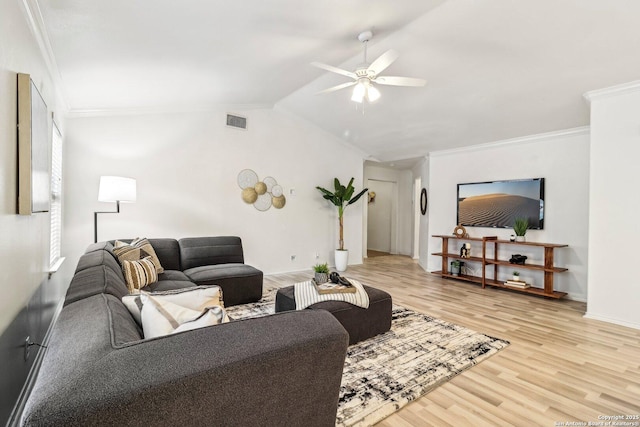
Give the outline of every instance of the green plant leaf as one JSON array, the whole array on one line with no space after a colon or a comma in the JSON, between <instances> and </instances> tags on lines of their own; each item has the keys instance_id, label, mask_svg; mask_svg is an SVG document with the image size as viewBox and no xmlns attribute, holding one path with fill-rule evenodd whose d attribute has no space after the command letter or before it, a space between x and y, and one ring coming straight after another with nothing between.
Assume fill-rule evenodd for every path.
<instances>
[{"instance_id":1,"label":"green plant leaf","mask_svg":"<svg viewBox=\"0 0 640 427\"><path fill-rule=\"evenodd\" d=\"M368 190L368 188L366 188L363 190L350 200L349 199L348 205L352 204L358 201Z\"/></svg>"}]
</instances>

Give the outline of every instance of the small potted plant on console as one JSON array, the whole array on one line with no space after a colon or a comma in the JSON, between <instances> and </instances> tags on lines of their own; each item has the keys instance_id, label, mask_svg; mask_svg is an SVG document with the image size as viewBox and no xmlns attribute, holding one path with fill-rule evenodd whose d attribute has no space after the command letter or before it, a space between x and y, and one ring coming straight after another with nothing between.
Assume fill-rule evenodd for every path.
<instances>
[{"instance_id":1,"label":"small potted plant on console","mask_svg":"<svg viewBox=\"0 0 640 427\"><path fill-rule=\"evenodd\" d=\"M512 280L515 281L520 281L520 273L518 271L514 271L512 274Z\"/></svg>"},{"instance_id":2,"label":"small potted plant on console","mask_svg":"<svg viewBox=\"0 0 640 427\"><path fill-rule=\"evenodd\" d=\"M525 242L525 235L529 225L527 218L515 218L513 229L516 235L515 242Z\"/></svg>"}]
</instances>

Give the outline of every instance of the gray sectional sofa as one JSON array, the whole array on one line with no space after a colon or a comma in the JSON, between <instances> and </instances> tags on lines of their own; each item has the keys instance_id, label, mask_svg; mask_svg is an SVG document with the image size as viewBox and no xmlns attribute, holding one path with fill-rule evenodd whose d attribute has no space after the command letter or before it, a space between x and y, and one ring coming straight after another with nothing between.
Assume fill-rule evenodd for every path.
<instances>
[{"instance_id":1,"label":"gray sectional sofa","mask_svg":"<svg viewBox=\"0 0 640 427\"><path fill-rule=\"evenodd\" d=\"M328 311L316 310L280 313L260 318L241 320L151 339L144 339L141 329L120 299L129 293L119 265L112 252L112 242L102 242L90 246L81 258L67 293L63 310L52 330L42 365L22 417L24 426L114 426L140 425L231 426L334 426L343 365L349 337L346 331ZM165 270L148 290L169 290L201 284L216 284L222 287L226 306L259 300L262 293L262 272L244 264L241 241L236 237L208 237L184 239L149 239Z\"/></svg>"}]
</instances>

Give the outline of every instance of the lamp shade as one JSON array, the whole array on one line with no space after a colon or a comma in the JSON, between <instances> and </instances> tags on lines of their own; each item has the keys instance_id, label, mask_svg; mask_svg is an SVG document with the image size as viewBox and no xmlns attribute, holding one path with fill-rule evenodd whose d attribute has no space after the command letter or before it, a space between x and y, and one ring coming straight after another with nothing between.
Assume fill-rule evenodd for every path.
<instances>
[{"instance_id":1,"label":"lamp shade","mask_svg":"<svg viewBox=\"0 0 640 427\"><path fill-rule=\"evenodd\" d=\"M112 176L101 176L99 187L98 200L102 202L136 202L136 179L131 178Z\"/></svg>"}]
</instances>

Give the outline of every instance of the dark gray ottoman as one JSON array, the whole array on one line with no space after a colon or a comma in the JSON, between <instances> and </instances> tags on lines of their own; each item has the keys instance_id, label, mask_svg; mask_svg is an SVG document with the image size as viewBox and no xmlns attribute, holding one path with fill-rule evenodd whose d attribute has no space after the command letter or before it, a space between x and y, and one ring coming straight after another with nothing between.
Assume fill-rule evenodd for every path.
<instances>
[{"instance_id":1,"label":"dark gray ottoman","mask_svg":"<svg viewBox=\"0 0 640 427\"><path fill-rule=\"evenodd\" d=\"M365 309L345 302L335 301L327 301L314 304L307 308L312 309L321 309L329 311L339 321L349 334L349 346L350 345L388 331L391 327L392 309L392 298L387 292L364 285L363 286L369 297L369 308ZM294 296L294 285L277 290L275 308L276 312L295 310L296 306Z\"/></svg>"}]
</instances>

